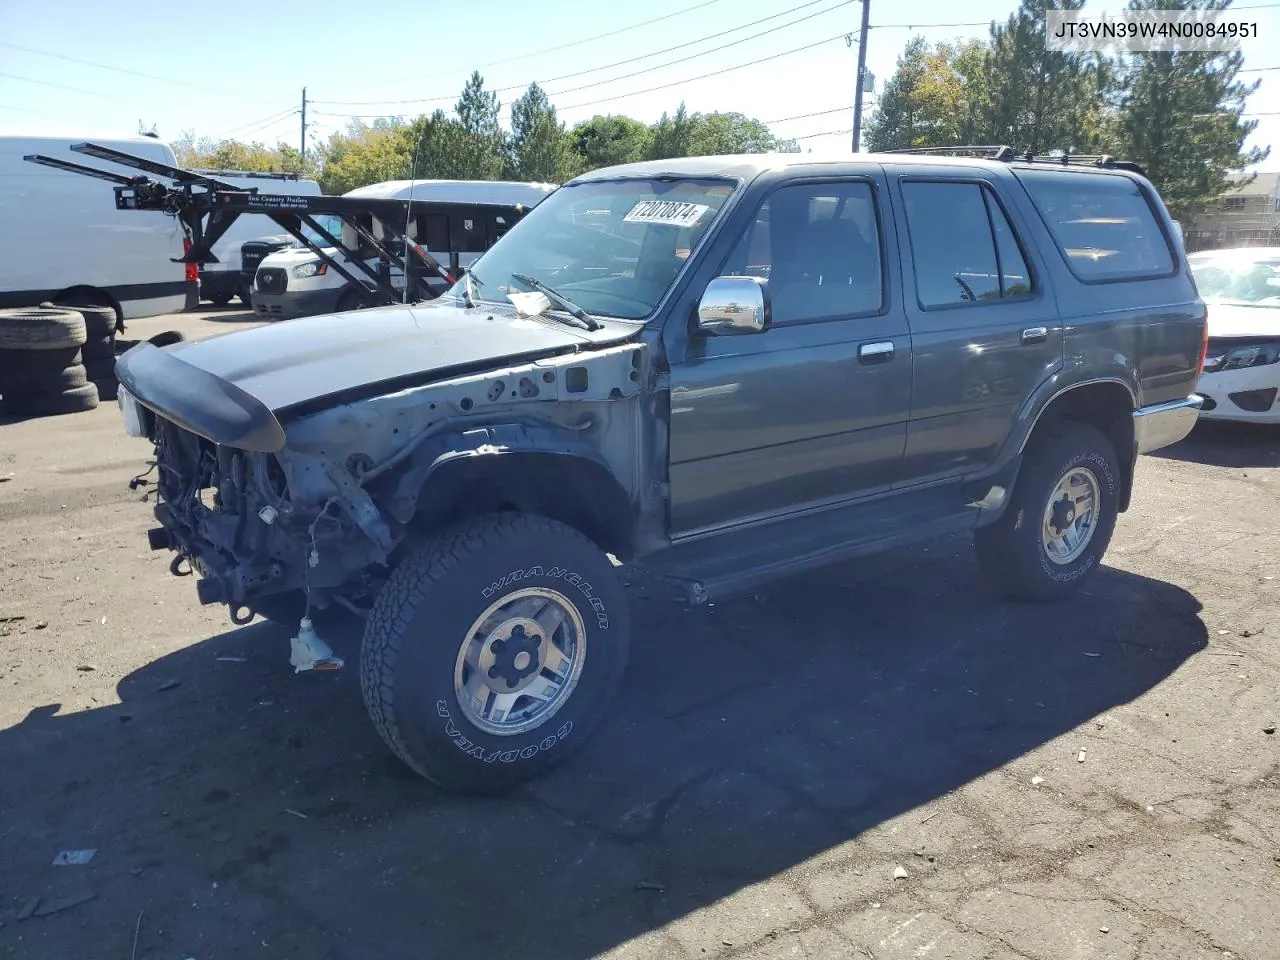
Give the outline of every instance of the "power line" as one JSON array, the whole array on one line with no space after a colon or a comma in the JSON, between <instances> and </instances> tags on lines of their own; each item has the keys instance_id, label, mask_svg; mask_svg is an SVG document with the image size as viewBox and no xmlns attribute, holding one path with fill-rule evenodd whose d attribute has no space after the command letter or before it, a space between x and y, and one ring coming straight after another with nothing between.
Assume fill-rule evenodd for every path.
<instances>
[{"instance_id":1,"label":"power line","mask_svg":"<svg viewBox=\"0 0 1280 960\"><path fill-rule=\"evenodd\" d=\"M843 38L847 34L841 34L775 54L700 75L629 93L559 108L561 110L572 110L633 97L670 88L754 66L817 47Z\"/></svg>"},{"instance_id":2,"label":"power line","mask_svg":"<svg viewBox=\"0 0 1280 960\"><path fill-rule=\"evenodd\" d=\"M810 0L804 3L772 15L673 46L602 66L532 82L541 86L635 63L721 37L829 1L825 0ZM704 51L628 74L548 94L557 96L638 76L714 53L775 32L850 5L858 0L842 0L834 5L781 25ZM441 102L458 99L455 95L399 100L347 101L316 100L312 102L330 105L397 105ZM528 89L529 83L491 89L491 93L503 93Z\"/></svg>"},{"instance_id":3,"label":"power line","mask_svg":"<svg viewBox=\"0 0 1280 960\"><path fill-rule=\"evenodd\" d=\"M284 119L298 112L298 108L291 106L269 116L237 125L225 130L227 134L252 128L256 129L266 124L270 124Z\"/></svg>"},{"instance_id":4,"label":"power line","mask_svg":"<svg viewBox=\"0 0 1280 960\"><path fill-rule=\"evenodd\" d=\"M811 49L844 38L846 34L842 33L837 35L782 52L688 78L636 91L563 107L556 107L559 112L618 101L645 94L663 90L754 66ZM358 114L322 113L317 111L316 115L336 118L357 119L377 119L392 116L388 114Z\"/></svg>"},{"instance_id":5,"label":"power line","mask_svg":"<svg viewBox=\"0 0 1280 960\"><path fill-rule=\"evenodd\" d=\"M6 110L40 116L44 116L42 112L25 108L2 104L0 104L0 110Z\"/></svg>"},{"instance_id":6,"label":"power line","mask_svg":"<svg viewBox=\"0 0 1280 960\"><path fill-rule=\"evenodd\" d=\"M0 46L24 52L89 66L169 84L183 86L227 97L238 97L244 94L231 94L181 80L172 79L88 60L5 42L0 42Z\"/></svg>"},{"instance_id":7,"label":"power line","mask_svg":"<svg viewBox=\"0 0 1280 960\"><path fill-rule=\"evenodd\" d=\"M822 116L853 110L853 104L847 106L805 114L782 118L762 121L767 126L800 119L805 119L818 116Z\"/></svg>"},{"instance_id":8,"label":"power line","mask_svg":"<svg viewBox=\"0 0 1280 960\"><path fill-rule=\"evenodd\" d=\"M480 70L516 62L549 53L556 52L598 40L614 36L680 16L709 6L722 0L703 0L705 1L664 15L600 34L552 47L530 52L514 57L478 65L473 69ZM431 79L450 75L458 72L454 70L420 77L417 79Z\"/></svg>"},{"instance_id":9,"label":"power line","mask_svg":"<svg viewBox=\"0 0 1280 960\"><path fill-rule=\"evenodd\" d=\"M115 100L121 100L117 96L83 88L77 87L6 73L0 72L0 77L69 91L87 95L102 97Z\"/></svg>"}]
</instances>

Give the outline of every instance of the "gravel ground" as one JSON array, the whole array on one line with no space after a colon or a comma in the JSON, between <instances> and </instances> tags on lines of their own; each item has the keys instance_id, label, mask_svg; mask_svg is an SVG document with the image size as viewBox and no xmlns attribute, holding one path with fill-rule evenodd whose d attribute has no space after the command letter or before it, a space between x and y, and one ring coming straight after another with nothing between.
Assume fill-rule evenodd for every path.
<instances>
[{"instance_id":1,"label":"gravel ground","mask_svg":"<svg viewBox=\"0 0 1280 960\"><path fill-rule=\"evenodd\" d=\"M565 768L507 798L479 801L445 796L409 774L384 748L364 715L353 664L359 632L334 626L328 637L350 666L339 674L292 675L285 630L260 621L238 629L145 547L150 509L126 483L144 468L148 445L124 436L113 404L85 414L0 424L0 956L82 958L489 958L946 958L950 960L1280 959L1280 684L1278 571L1280 431L1202 426L1182 445L1141 461L1133 509L1121 519L1106 567L1077 601L1049 608L1005 604L981 588L967 542L954 539L812 573L735 602L690 610L656 590L637 586L634 660L608 727ZM252 322L244 314L211 311L129 323L130 339L177 327L198 337ZM52 866L60 850L96 848L88 865Z\"/></svg>"}]
</instances>

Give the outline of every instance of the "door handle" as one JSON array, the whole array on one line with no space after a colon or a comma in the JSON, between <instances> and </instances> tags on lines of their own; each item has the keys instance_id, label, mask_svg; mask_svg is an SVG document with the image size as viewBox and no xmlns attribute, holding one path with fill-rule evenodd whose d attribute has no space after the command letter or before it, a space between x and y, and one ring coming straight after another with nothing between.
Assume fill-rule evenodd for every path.
<instances>
[{"instance_id":1,"label":"door handle","mask_svg":"<svg viewBox=\"0 0 1280 960\"><path fill-rule=\"evenodd\" d=\"M858 354L860 362L866 364L887 362L893 359L895 351L895 344L890 341L863 344L859 348Z\"/></svg>"},{"instance_id":2,"label":"door handle","mask_svg":"<svg viewBox=\"0 0 1280 960\"><path fill-rule=\"evenodd\" d=\"M1048 331L1046 327L1039 326L1024 329L1021 333L1020 340L1022 345L1041 343L1045 342L1048 338Z\"/></svg>"}]
</instances>

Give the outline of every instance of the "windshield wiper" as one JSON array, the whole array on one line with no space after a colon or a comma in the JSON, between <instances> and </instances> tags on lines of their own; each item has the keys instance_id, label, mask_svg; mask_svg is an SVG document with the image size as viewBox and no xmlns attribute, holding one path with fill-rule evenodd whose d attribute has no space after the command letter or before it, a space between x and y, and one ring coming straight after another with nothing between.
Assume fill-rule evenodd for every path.
<instances>
[{"instance_id":1,"label":"windshield wiper","mask_svg":"<svg viewBox=\"0 0 1280 960\"><path fill-rule=\"evenodd\" d=\"M572 316L584 325L587 330L592 331L602 329L604 325L576 304L539 280L523 274L512 274L512 278L533 288L559 304L563 308Z\"/></svg>"}]
</instances>

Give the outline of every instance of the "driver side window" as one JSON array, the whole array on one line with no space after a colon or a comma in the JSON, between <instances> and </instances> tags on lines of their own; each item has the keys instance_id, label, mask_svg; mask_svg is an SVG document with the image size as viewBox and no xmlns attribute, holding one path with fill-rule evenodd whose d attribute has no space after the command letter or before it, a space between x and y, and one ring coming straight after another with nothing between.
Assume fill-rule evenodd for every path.
<instances>
[{"instance_id":1,"label":"driver side window","mask_svg":"<svg viewBox=\"0 0 1280 960\"><path fill-rule=\"evenodd\" d=\"M720 274L768 278L774 325L840 319L880 312L884 303L879 225L871 185L863 181L794 184L774 191L762 204Z\"/></svg>"}]
</instances>

